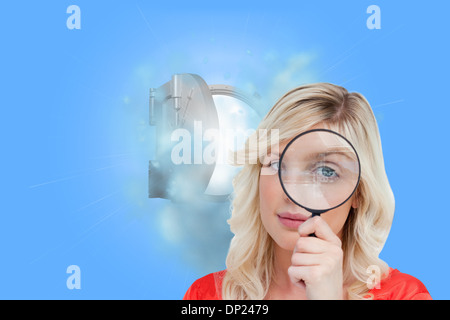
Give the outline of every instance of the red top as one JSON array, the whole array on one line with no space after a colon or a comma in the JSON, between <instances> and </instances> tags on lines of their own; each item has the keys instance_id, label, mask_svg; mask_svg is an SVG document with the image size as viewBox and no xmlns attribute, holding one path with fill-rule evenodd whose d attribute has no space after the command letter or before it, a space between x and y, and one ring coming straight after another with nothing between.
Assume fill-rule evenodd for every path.
<instances>
[{"instance_id":1,"label":"red top","mask_svg":"<svg viewBox=\"0 0 450 320\"><path fill-rule=\"evenodd\" d=\"M368 292L374 295L373 300L430 300L432 299L425 286L417 279L407 274L402 273L396 269L391 268L388 277L382 280L378 289L374 288ZM226 270L221 271L209 274L195 281L187 291L183 299L186 300L222 300L221 294L222 282Z\"/></svg>"}]
</instances>

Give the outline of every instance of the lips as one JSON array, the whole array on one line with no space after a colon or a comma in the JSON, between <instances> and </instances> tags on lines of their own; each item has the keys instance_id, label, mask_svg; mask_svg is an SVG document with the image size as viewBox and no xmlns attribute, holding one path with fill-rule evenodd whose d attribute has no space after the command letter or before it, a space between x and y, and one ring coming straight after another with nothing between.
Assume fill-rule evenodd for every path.
<instances>
[{"instance_id":1,"label":"lips","mask_svg":"<svg viewBox=\"0 0 450 320\"><path fill-rule=\"evenodd\" d=\"M277 214L279 220L281 224L290 229L296 229L305 221L309 218L308 216L298 213L282 212L284 213L281 213Z\"/></svg>"}]
</instances>

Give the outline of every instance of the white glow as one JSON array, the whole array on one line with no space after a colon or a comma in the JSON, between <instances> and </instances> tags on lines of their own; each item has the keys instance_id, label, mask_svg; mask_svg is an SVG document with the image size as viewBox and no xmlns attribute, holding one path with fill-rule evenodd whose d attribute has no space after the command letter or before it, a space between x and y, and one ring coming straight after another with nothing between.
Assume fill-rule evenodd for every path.
<instances>
[{"instance_id":1,"label":"white glow","mask_svg":"<svg viewBox=\"0 0 450 320\"><path fill-rule=\"evenodd\" d=\"M228 151L235 151L244 148L246 138L255 130L259 123L260 119L254 109L244 102L236 98L223 95L213 95L214 100L218 114L219 120L219 126L221 134L221 138L217 146L219 163L218 162L205 192L208 195L226 195L232 193L232 180L240 168L231 165L224 161L220 161L220 159L228 159Z\"/></svg>"}]
</instances>

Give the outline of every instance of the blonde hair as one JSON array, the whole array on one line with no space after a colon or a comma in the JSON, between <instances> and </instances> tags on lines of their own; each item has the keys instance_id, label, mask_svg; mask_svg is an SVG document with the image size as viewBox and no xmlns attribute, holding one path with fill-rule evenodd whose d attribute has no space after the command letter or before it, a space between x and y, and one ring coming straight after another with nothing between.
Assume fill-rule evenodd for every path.
<instances>
[{"instance_id":1,"label":"blonde hair","mask_svg":"<svg viewBox=\"0 0 450 320\"><path fill-rule=\"evenodd\" d=\"M353 144L359 155L361 164L361 178L356 193L358 204L356 209L352 208L345 223L342 236L342 247L344 254L343 274L344 282L347 286L347 298L352 299L367 298L368 289L369 267L373 270L374 265L383 275L388 273L388 265L378 257L387 238L392 222L394 210L394 197L386 175L379 132L375 117L367 100L359 93L350 93L342 87L326 83L318 83L298 87L285 94L272 108L261 122L255 134L261 129L279 129L279 142L289 140L319 123L342 134ZM274 253L273 241L262 224L259 209L259 177L262 163L258 160L257 164L246 163L233 182L234 190L231 217L228 221L233 235L226 261L227 271L222 284L222 298L227 299L263 299L266 295L273 275ZM246 152L252 152L249 148L249 138L246 144Z\"/></svg>"}]
</instances>

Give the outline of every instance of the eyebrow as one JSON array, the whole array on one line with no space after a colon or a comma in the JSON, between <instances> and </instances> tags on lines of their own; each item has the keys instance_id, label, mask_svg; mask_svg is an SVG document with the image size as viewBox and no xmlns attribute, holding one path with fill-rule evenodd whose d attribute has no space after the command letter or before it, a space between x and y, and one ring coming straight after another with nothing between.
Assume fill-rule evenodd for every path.
<instances>
[{"instance_id":1,"label":"eyebrow","mask_svg":"<svg viewBox=\"0 0 450 320\"><path fill-rule=\"evenodd\" d=\"M351 151L341 151L338 149L335 150L331 149L331 150L324 152L318 152L310 154L307 158L308 160L321 158L324 157L336 154L339 155L341 155L351 160L352 161L357 161L356 155L355 152Z\"/></svg>"}]
</instances>

